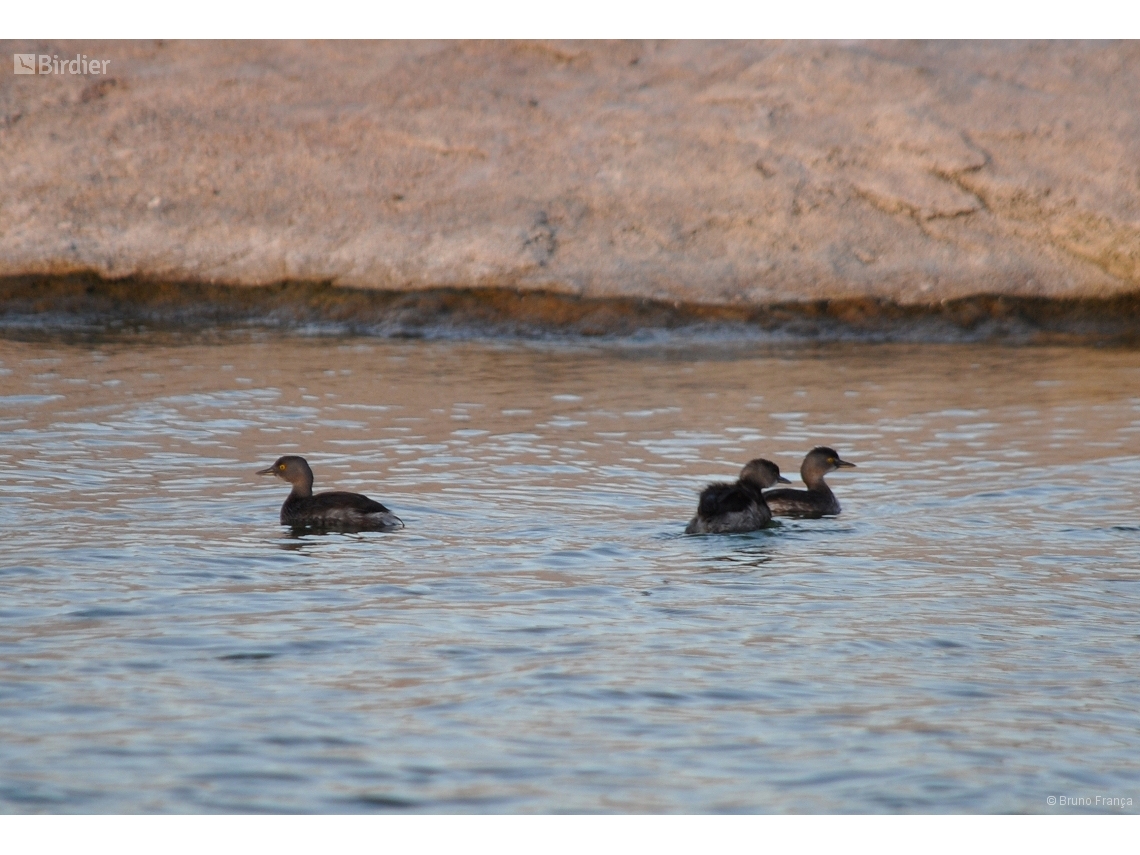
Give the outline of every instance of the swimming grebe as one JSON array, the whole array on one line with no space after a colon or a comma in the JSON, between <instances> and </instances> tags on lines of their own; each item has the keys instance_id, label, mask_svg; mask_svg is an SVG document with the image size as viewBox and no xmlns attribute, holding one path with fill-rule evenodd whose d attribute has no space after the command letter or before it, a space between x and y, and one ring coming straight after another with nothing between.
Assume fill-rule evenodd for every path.
<instances>
[{"instance_id":1,"label":"swimming grebe","mask_svg":"<svg viewBox=\"0 0 1140 855\"><path fill-rule=\"evenodd\" d=\"M711 483L701 492L697 512L684 531L688 534L746 532L764 527L771 519L772 515L763 497L762 490L777 483L791 483L781 476L777 465L765 459L754 459L744 466L737 481L733 483Z\"/></svg>"},{"instance_id":2,"label":"swimming grebe","mask_svg":"<svg viewBox=\"0 0 1140 855\"><path fill-rule=\"evenodd\" d=\"M834 450L828 447L816 447L807 454L801 466L800 475L808 490L785 489L771 490L763 495L773 515L803 518L818 518L823 516L838 515L841 511L840 504L824 480L824 475L836 469L845 468L854 468L855 464L842 460Z\"/></svg>"},{"instance_id":3,"label":"swimming grebe","mask_svg":"<svg viewBox=\"0 0 1140 855\"><path fill-rule=\"evenodd\" d=\"M274 475L290 483L293 489L281 508L280 521L281 525L343 531L387 530L404 528L403 522L382 504L360 494L348 492L325 492L314 495L312 491L314 476L306 460L299 456L289 455L280 457L272 466L258 471L258 475Z\"/></svg>"}]
</instances>

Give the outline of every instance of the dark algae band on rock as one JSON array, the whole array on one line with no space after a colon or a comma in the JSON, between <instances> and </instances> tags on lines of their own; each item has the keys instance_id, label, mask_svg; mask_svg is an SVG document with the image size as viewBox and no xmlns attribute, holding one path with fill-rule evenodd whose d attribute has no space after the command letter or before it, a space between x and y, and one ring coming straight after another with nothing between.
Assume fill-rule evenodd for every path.
<instances>
[{"instance_id":1,"label":"dark algae band on rock","mask_svg":"<svg viewBox=\"0 0 1140 855\"><path fill-rule=\"evenodd\" d=\"M901 304L872 297L749 305L719 305L624 297L602 298L484 283L469 287L380 290L345 287L326 282L286 282L265 286L241 286L186 282L163 282L129 278L110 280L88 272L62 275L31 275L0 278L0 330L11 334L83 330L179 329L204 330L220 327L246 327L399 338L502 337L632 337L662 333L817 341L1088 343L1136 346L1140 343L1140 292L1104 298L1050 298L980 295L926 304Z\"/></svg>"}]
</instances>

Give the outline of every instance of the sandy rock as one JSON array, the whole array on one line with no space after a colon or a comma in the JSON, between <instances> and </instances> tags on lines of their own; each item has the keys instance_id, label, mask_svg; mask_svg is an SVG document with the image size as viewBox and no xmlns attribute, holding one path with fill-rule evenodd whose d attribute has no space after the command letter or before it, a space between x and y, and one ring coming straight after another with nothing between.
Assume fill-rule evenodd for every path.
<instances>
[{"instance_id":1,"label":"sandy rock","mask_svg":"<svg viewBox=\"0 0 1140 855\"><path fill-rule=\"evenodd\" d=\"M8 43L4 51L110 59L107 76L0 74L0 275L93 271L106 276L250 285L304 279L365 288L512 287L600 297L635 296L695 303L744 304L860 296L923 304L976 294L1101 298L1140 290L1140 43L335 43Z\"/></svg>"}]
</instances>

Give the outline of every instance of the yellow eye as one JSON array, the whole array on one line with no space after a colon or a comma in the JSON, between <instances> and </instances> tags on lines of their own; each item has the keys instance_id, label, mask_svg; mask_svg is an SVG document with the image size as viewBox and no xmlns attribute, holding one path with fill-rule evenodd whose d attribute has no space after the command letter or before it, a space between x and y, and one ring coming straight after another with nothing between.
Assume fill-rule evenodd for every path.
<instances>
[{"instance_id":1,"label":"yellow eye","mask_svg":"<svg viewBox=\"0 0 1140 855\"><path fill-rule=\"evenodd\" d=\"M286 465L284 464L280 464L278 467L279 469L283 471L286 469Z\"/></svg>"}]
</instances>

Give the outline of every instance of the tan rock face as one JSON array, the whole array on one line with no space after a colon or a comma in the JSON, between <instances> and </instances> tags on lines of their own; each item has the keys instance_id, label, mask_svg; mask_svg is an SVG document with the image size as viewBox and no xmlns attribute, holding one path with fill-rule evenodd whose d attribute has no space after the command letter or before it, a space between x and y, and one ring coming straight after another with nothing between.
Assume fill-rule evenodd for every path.
<instances>
[{"instance_id":1,"label":"tan rock face","mask_svg":"<svg viewBox=\"0 0 1140 855\"><path fill-rule=\"evenodd\" d=\"M3 51L110 59L107 76L0 74L0 275L91 270L107 276L244 284L305 280L383 289L490 286L726 304L866 297L921 303L978 294L1100 298L1140 290L1140 44L999 43L335 43L10 43Z\"/></svg>"}]
</instances>

